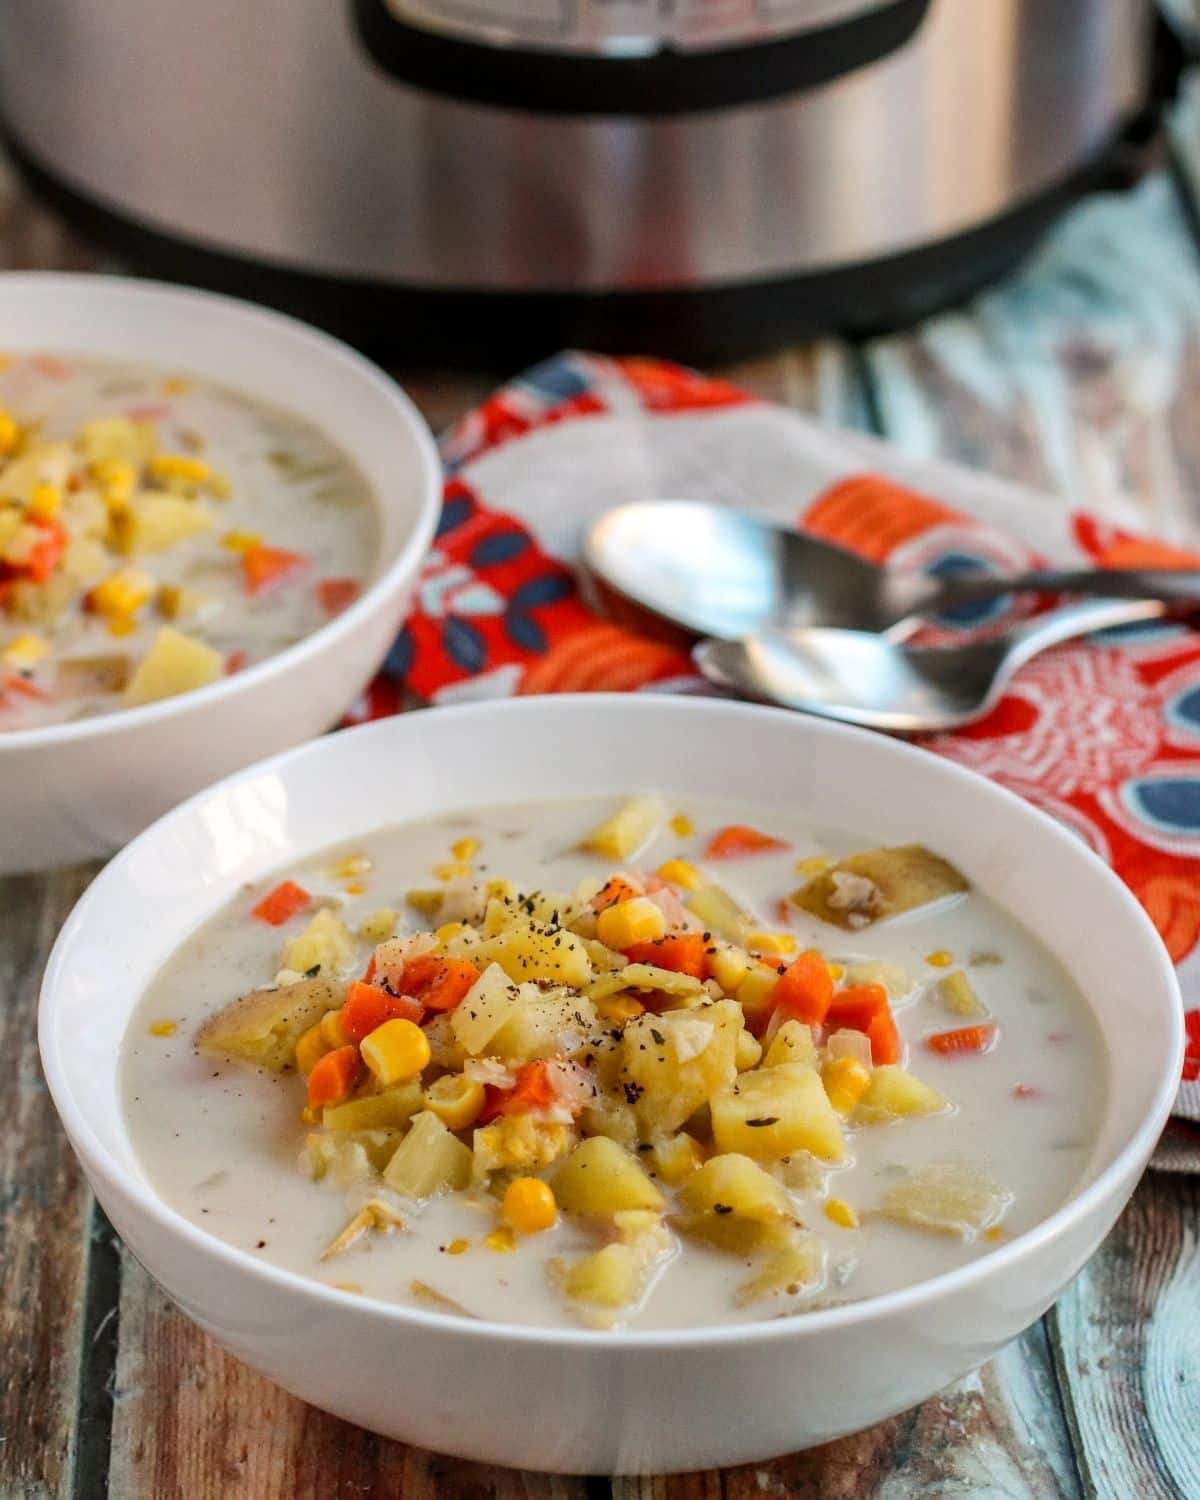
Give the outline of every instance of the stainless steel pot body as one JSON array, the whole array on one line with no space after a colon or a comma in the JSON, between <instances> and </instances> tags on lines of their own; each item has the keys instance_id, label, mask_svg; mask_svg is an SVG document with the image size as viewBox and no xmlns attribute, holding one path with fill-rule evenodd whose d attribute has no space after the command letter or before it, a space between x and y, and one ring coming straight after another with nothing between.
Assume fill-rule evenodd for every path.
<instances>
[{"instance_id":1,"label":"stainless steel pot body","mask_svg":"<svg viewBox=\"0 0 1200 1500\"><path fill-rule=\"evenodd\" d=\"M916 36L892 55L805 93L759 105L657 118L552 116L455 102L394 81L366 57L342 0L10 0L5 9L0 85L7 128L21 149L65 186L142 226L224 253L324 275L418 288L516 292L620 292L699 288L792 277L899 254L970 230L1051 187L1100 150L1141 100L1150 29L1147 0L935 0Z\"/></svg>"}]
</instances>

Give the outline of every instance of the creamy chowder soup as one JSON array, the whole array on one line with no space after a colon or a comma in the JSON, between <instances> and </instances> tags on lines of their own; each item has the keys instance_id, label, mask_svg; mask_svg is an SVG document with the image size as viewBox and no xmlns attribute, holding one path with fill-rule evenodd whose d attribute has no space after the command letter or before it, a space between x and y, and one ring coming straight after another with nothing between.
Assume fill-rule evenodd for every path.
<instances>
[{"instance_id":1,"label":"creamy chowder soup","mask_svg":"<svg viewBox=\"0 0 1200 1500\"><path fill-rule=\"evenodd\" d=\"M168 1204L218 1237L268 1261L349 1292L481 1318L544 1325L675 1327L787 1316L904 1287L981 1257L1060 1207L1084 1172L1108 1085L1105 1052L1084 1000L1058 962L944 861L918 845L894 850L737 801L687 805L643 795L616 810L602 799L506 807L388 829L244 893L180 947L137 1007L123 1048L122 1085L128 1128L150 1185Z\"/></svg>"},{"instance_id":2,"label":"creamy chowder soup","mask_svg":"<svg viewBox=\"0 0 1200 1500\"><path fill-rule=\"evenodd\" d=\"M0 732L49 725L152 701L211 683L271 655L314 631L355 598L369 575L375 544L375 514L369 486L352 461L315 426L230 388L160 370L43 354L11 356L0 366Z\"/></svg>"}]
</instances>

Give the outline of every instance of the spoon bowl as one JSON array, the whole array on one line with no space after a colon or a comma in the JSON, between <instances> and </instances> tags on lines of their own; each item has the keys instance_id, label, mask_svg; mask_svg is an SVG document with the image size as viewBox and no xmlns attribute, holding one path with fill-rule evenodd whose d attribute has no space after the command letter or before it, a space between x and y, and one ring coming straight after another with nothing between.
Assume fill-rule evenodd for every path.
<instances>
[{"instance_id":1,"label":"spoon bowl","mask_svg":"<svg viewBox=\"0 0 1200 1500\"><path fill-rule=\"evenodd\" d=\"M820 627L788 632L768 630L739 641L708 640L696 646L693 659L712 683L747 697L875 729L906 733L941 732L984 718L996 704L1015 671L1043 649L1094 631L1160 618L1169 612L1166 603L1150 600L1098 600L1076 604L1036 618L1001 637L956 647L912 648L869 632Z\"/></svg>"},{"instance_id":2,"label":"spoon bowl","mask_svg":"<svg viewBox=\"0 0 1200 1500\"><path fill-rule=\"evenodd\" d=\"M1161 598L1200 604L1200 569L1040 571L1007 576L982 569L967 572L905 573L879 566L839 546L732 507L686 500L648 500L617 507L600 518L585 537L583 555L587 567L618 600L696 636L732 641L768 633L825 626L882 633L901 640L926 619L1022 593L1070 593L1121 599Z\"/></svg>"}]
</instances>

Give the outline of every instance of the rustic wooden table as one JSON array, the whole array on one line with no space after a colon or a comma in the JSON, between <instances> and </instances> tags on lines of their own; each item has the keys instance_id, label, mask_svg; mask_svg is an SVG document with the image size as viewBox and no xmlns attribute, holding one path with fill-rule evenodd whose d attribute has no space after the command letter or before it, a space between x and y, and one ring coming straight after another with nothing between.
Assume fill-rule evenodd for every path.
<instances>
[{"instance_id":1,"label":"rustic wooden table","mask_svg":"<svg viewBox=\"0 0 1200 1500\"><path fill-rule=\"evenodd\" d=\"M0 1497L163 1500L215 1497L345 1500L352 1496L541 1496L572 1500L774 1495L852 1500L958 1496L1200 1500L1200 1181L1150 1173L1104 1247L1050 1313L991 1365L900 1418L818 1450L735 1471L639 1479L574 1479L494 1470L389 1443L305 1406L239 1365L176 1311L117 1240L92 1200L55 1118L37 1063L34 1010L43 963L60 924L94 872L85 868L0 882ZM971 309L913 334L854 348L834 343L789 350L723 372L775 400L894 436L917 451L950 455L1104 507L1117 494L1139 502L1152 525L1175 537L1200 534L1200 264L1167 179L1161 174L1124 199L1091 204L1060 233L1037 270ZM0 163L0 265L92 269L99 257L31 204ZM470 378L399 372L436 428L494 385L500 370Z\"/></svg>"}]
</instances>

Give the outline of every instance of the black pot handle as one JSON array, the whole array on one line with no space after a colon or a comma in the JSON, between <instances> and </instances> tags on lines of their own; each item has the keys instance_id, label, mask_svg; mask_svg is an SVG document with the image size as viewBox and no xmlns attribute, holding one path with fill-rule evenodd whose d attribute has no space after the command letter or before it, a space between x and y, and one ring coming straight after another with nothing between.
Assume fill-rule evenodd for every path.
<instances>
[{"instance_id":1,"label":"black pot handle","mask_svg":"<svg viewBox=\"0 0 1200 1500\"><path fill-rule=\"evenodd\" d=\"M475 42L400 21L383 0L350 0L360 38L374 61L392 77L420 89L473 103L559 115L658 116L755 104L818 86L888 56L909 42L923 22L932 0L894 0L852 18L791 36L773 36L756 43L691 51L664 50L647 57L610 57Z\"/></svg>"}]
</instances>

